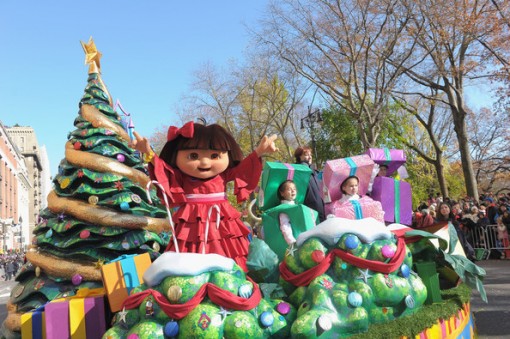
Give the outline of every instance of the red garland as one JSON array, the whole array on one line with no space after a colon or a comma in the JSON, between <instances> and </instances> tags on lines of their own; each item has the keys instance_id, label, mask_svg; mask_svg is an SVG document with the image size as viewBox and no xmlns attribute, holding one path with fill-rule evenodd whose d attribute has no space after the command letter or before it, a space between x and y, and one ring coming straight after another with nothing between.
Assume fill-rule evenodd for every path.
<instances>
[{"instance_id":1,"label":"red garland","mask_svg":"<svg viewBox=\"0 0 510 339\"><path fill-rule=\"evenodd\" d=\"M314 279L327 271L333 262L334 258L337 257L357 267L387 274L391 273L400 267L405 257L405 242L403 238L398 237L397 242L397 248L395 254L388 263L377 261L363 259L340 249L335 249L328 253L323 261L306 271L299 274L292 273L284 261L280 264L280 272L283 279L295 286L308 286L311 282Z\"/></svg>"},{"instance_id":2,"label":"red garland","mask_svg":"<svg viewBox=\"0 0 510 339\"><path fill-rule=\"evenodd\" d=\"M152 295L162 310L172 319L182 319L198 305L199 305L207 295L212 302L227 309L241 310L245 311L250 310L257 306L262 298L260 290L257 284L248 277L246 278L253 283L253 294L248 298L243 298L228 291L226 291L211 283L204 284L190 300L182 304L171 304L166 297L156 290L150 289L131 295L123 302L123 306L127 309L132 309L138 307L146 297Z\"/></svg>"}]
</instances>

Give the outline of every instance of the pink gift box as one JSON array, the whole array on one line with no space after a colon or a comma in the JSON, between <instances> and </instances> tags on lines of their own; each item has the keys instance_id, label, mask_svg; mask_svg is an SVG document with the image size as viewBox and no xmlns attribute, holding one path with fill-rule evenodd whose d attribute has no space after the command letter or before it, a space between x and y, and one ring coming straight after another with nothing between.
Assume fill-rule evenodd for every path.
<instances>
[{"instance_id":1,"label":"pink gift box","mask_svg":"<svg viewBox=\"0 0 510 339\"><path fill-rule=\"evenodd\" d=\"M402 165L406 162L406 156L403 150L383 148L369 148L367 153L374 162L379 165L384 165L388 166L387 172L387 176L391 175Z\"/></svg>"},{"instance_id":2,"label":"pink gift box","mask_svg":"<svg viewBox=\"0 0 510 339\"><path fill-rule=\"evenodd\" d=\"M327 215L332 214L338 217L355 220L356 219L361 219L371 217L381 222L384 222L384 212L381 205L380 201L375 201L368 196L364 196L357 200L350 200L342 202L336 201L330 204L326 204L325 209Z\"/></svg>"},{"instance_id":3,"label":"pink gift box","mask_svg":"<svg viewBox=\"0 0 510 339\"><path fill-rule=\"evenodd\" d=\"M345 158L327 161L324 167L323 174L323 198L326 203L340 200L342 196L340 186L345 179L353 174L359 178L359 192L358 194L362 196L366 194L369 186L374 164L373 160L366 154Z\"/></svg>"},{"instance_id":4,"label":"pink gift box","mask_svg":"<svg viewBox=\"0 0 510 339\"><path fill-rule=\"evenodd\" d=\"M371 196L373 199L381 202L382 208L385 212L384 217L385 222L390 223L400 223L408 226L412 224L412 195L411 186L408 182L401 181L386 177L375 177L372 189Z\"/></svg>"}]
</instances>

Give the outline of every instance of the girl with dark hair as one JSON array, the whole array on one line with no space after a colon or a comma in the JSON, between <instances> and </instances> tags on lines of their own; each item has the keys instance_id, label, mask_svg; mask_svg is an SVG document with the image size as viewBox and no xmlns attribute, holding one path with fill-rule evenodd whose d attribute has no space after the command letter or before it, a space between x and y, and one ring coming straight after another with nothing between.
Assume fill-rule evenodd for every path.
<instances>
[{"instance_id":1,"label":"girl with dark hair","mask_svg":"<svg viewBox=\"0 0 510 339\"><path fill-rule=\"evenodd\" d=\"M250 232L241 220L241 214L227 201L226 186L229 181L234 181L234 192L239 202L246 200L257 186L261 175L262 165L260 157L277 151L275 144L276 134L270 137L264 136L260 144L250 155L243 159L242 151L236 141L224 128L217 124L209 125L188 122L181 129L171 125L168 131L167 142L161 152L159 157L154 154L147 139L142 137L135 132L132 147L144 154L144 161L149 164L150 178L157 181L163 186L171 207L179 207L173 216L176 237L180 252L207 253L215 253L234 259L239 266L247 271L246 263L249 245L248 236ZM174 244L171 240L166 250L175 251ZM204 234L208 228L207 238Z\"/></svg>"},{"instance_id":2,"label":"girl with dark hair","mask_svg":"<svg viewBox=\"0 0 510 339\"><path fill-rule=\"evenodd\" d=\"M454 227L457 233L458 238L463 248L467 258L473 261L475 260L475 253L473 248L466 239L464 232L460 227L460 225L455 216L449 204L445 202L439 203L438 212L436 218L436 222L446 221L450 222Z\"/></svg>"}]
</instances>

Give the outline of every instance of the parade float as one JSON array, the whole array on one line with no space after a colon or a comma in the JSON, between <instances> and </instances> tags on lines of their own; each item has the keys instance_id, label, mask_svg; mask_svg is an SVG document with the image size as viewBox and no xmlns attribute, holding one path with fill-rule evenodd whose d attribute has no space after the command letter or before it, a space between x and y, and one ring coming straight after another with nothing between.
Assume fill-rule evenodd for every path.
<instances>
[{"instance_id":1,"label":"parade float","mask_svg":"<svg viewBox=\"0 0 510 339\"><path fill-rule=\"evenodd\" d=\"M40 212L39 222L34 231L34 243L27 255L27 262L18 275L8 305L8 316L2 327L1 338L345 338L473 338L476 332L470 308L471 291L476 288L485 299L482 281L485 272L464 257L451 224L439 224L420 231L409 228L410 191L405 182L387 177L372 184L372 198L340 204L339 184L349 176L358 175L362 195L367 192L375 163L386 164L393 171L405 161L388 151L368 153L355 158L338 159L327 162L324 171L324 191L332 216L318 224L317 213L302 204L310 174L307 166L267 162L264 166L258 199L262 225L251 241L246 272L232 259L213 253L181 253L177 251L163 251L169 242L175 242L171 212L166 199L157 198L162 185L149 179L140 156L128 146L134 126L128 113L114 103L100 75L99 53L92 40L83 45L89 67L89 77L74 125L76 129L68 135L65 157L54 180L54 189L48 198L48 208ZM281 205L277 196L278 188L284 180L293 180L298 190L295 204ZM295 242L289 244L280 232L280 217L283 212L289 217Z\"/></svg>"}]
</instances>

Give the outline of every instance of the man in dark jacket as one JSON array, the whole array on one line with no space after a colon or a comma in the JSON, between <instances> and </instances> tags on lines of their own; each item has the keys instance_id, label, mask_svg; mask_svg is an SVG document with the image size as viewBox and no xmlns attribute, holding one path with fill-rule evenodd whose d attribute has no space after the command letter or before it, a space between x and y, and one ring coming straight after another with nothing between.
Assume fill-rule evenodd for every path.
<instances>
[{"instance_id":1,"label":"man in dark jacket","mask_svg":"<svg viewBox=\"0 0 510 339\"><path fill-rule=\"evenodd\" d=\"M311 168L312 172L309 183L304 202L304 206L305 205L317 211L319 217L320 223L326 219L324 208L324 203L322 197L322 192L321 188L319 184L318 171L312 167L312 151L310 147L304 146L306 147L299 147L295 150L294 154L296 163L299 164L305 165Z\"/></svg>"}]
</instances>

